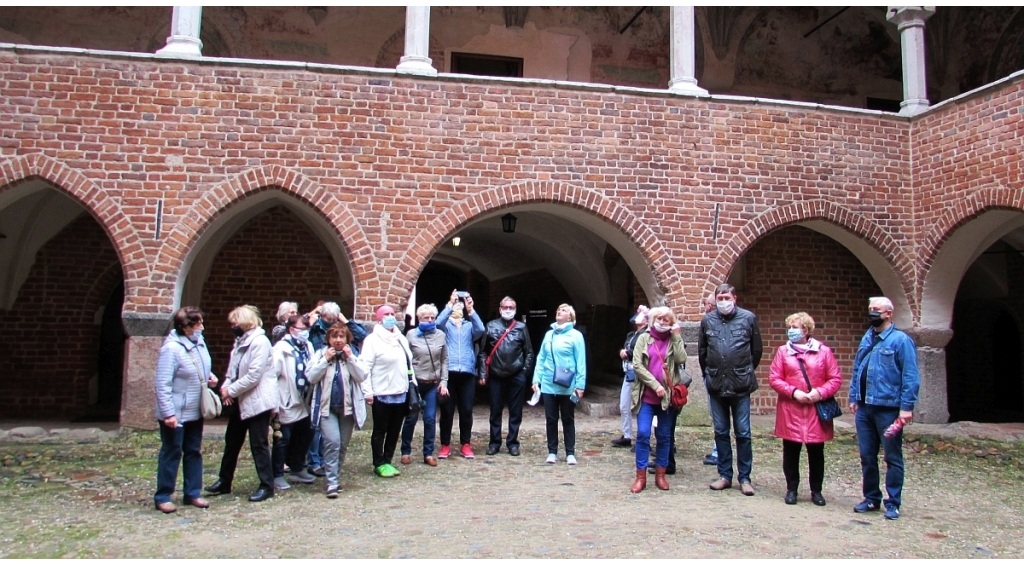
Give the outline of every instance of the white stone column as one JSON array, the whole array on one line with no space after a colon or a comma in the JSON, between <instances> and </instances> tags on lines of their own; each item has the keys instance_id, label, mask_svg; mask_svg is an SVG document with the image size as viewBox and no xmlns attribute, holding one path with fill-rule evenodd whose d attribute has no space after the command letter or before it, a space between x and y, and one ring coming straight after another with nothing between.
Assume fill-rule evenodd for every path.
<instances>
[{"instance_id":1,"label":"white stone column","mask_svg":"<svg viewBox=\"0 0 1024 564\"><path fill-rule=\"evenodd\" d=\"M404 54L396 70L401 73L437 76L437 71L432 65L432 61L429 57L430 6L406 6L406 25Z\"/></svg>"},{"instance_id":2,"label":"white stone column","mask_svg":"<svg viewBox=\"0 0 1024 564\"><path fill-rule=\"evenodd\" d=\"M887 12L887 20L897 25L901 37L904 99L901 103L900 114L910 116L923 112L929 107L926 82L925 33L925 20L935 13L935 6L904 6L900 7L890 6Z\"/></svg>"},{"instance_id":3,"label":"white stone column","mask_svg":"<svg viewBox=\"0 0 1024 564\"><path fill-rule=\"evenodd\" d=\"M708 95L708 90L698 87L696 76L696 32L694 12L694 6L672 6L670 14L670 59L671 75L669 83L669 90L673 92L692 95Z\"/></svg>"},{"instance_id":4,"label":"white stone column","mask_svg":"<svg viewBox=\"0 0 1024 564\"><path fill-rule=\"evenodd\" d=\"M157 51L158 55L177 57L202 57L202 43L200 36L202 6L174 6L172 12L171 35L167 38L167 42L165 47Z\"/></svg>"}]
</instances>

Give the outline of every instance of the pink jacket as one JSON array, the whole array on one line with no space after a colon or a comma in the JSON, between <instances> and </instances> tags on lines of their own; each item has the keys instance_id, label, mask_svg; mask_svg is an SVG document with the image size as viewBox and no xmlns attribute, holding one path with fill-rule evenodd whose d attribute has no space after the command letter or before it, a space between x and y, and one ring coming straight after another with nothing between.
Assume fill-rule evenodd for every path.
<instances>
[{"instance_id":1,"label":"pink jacket","mask_svg":"<svg viewBox=\"0 0 1024 564\"><path fill-rule=\"evenodd\" d=\"M804 392L809 391L798 361L799 356L803 358L811 385L820 392L823 399L831 398L842 386L842 375L830 348L812 338L808 340L809 350L805 353L799 353L787 343L777 350L771 365L769 380L770 385L779 395L777 405L775 435L780 438L801 443L822 443L832 439L834 435L832 421L823 424L819 421L814 404L801 403L793 399L793 392L798 389Z\"/></svg>"}]
</instances>

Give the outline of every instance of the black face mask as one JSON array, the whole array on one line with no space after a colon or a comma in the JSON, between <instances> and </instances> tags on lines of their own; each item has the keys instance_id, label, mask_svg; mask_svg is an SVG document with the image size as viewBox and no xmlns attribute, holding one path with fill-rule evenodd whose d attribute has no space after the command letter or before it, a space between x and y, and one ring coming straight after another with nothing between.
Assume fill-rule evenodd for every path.
<instances>
[{"instance_id":1,"label":"black face mask","mask_svg":"<svg viewBox=\"0 0 1024 564\"><path fill-rule=\"evenodd\" d=\"M869 311L869 314L868 314L871 326L877 328L884 324L885 321L882 317L882 313L875 311Z\"/></svg>"},{"instance_id":2,"label":"black face mask","mask_svg":"<svg viewBox=\"0 0 1024 564\"><path fill-rule=\"evenodd\" d=\"M245 331L240 327L236 326L231 329L233 334L238 338L242 337L245 333Z\"/></svg>"}]
</instances>

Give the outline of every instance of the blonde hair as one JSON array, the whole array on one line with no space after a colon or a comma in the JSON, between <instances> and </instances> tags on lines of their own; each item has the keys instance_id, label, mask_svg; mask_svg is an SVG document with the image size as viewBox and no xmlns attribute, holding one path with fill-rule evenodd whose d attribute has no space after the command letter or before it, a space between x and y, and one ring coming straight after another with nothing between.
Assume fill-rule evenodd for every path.
<instances>
[{"instance_id":1,"label":"blonde hair","mask_svg":"<svg viewBox=\"0 0 1024 564\"><path fill-rule=\"evenodd\" d=\"M652 325L657 318L668 316L670 319L670 323L674 324L676 321L675 315L669 307L665 306L659 306L650 309L647 315L648 320Z\"/></svg>"},{"instance_id":2,"label":"blonde hair","mask_svg":"<svg viewBox=\"0 0 1024 564\"><path fill-rule=\"evenodd\" d=\"M575 310L571 305L562 303L564 304L559 305L557 309L565 309L569 312L570 316L570 320L574 323L576 322L576 314Z\"/></svg>"},{"instance_id":3,"label":"blonde hair","mask_svg":"<svg viewBox=\"0 0 1024 564\"><path fill-rule=\"evenodd\" d=\"M239 327L244 331L248 331L256 327L262 327L263 323L259 316L259 310L255 306L249 305L244 305L236 308L229 313L228 318L229 322Z\"/></svg>"},{"instance_id":4,"label":"blonde hair","mask_svg":"<svg viewBox=\"0 0 1024 564\"><path fill-rule=\"evenodd\" d=\"M416 309L416 316L421 317L425 314L431 314L436 317L438 313L437 307L431 303L423 304Z\"/></svg>"},{"instance_id":5,"label":"blonde hair","mask_svg":"<svg viewBox=\"0 0 1024 564\"><path fill-rule=\"evenodd\" d=\"M803 330L806 336L810 336L813 332L815 325L813 318L805 312L799 312L788 316L785 321L786 326L789 327L794 321L798 323Z\"/></svg>"}]
</instances>

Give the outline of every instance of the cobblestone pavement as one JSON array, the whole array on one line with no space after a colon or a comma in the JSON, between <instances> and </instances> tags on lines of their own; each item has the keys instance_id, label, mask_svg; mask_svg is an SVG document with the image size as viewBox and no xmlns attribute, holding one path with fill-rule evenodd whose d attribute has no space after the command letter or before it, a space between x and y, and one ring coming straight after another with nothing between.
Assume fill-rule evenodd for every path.
<instances>
[{"instance_id":1,"label":"cobblestone pavement","mask_svg":"<svg viewBox=\"0 0 1024 564\"><path fill-rule=\"evenodd\" d=\"M522 429L523 456L486 456L486 407L477 406L474 439L478 458L469 461L456 456L431 469L415 456L398 477L384 480L371 475L368 431L356 432L342 481L344 490L335 501L324 498L322 478L312 486L297 485L266 502L253 504L245 499L257 487L253 467L245 448L232 494L211 499L209 511L186 507L165 516L151 506L159 436L153 433L125 433L120 439L90 445L0 444L0 557L106 557L555 558L763 558L1024 557L1021 441L995 442L948 434L921 424L909 438L903 518L888 523L880 513L857 515L851 509L860 499L860 473L855 441L845 425L826 449L826 508L812 505L804 486L797 506L784 506L779 441L771 437L771 418L756 418L754 482L758 494L746 498L736 489L715 493L706 486L717 477L714 468L700 463L712 440L708 427L681 427L677 433L679 473L668 478L672 489L662 493L652 485L638 496L628 493L634 474L632 452L608 445L617 436L618 419L581 417L577 422L579 466L567 467L561 451L558 465L546 465L543 410L528 408ZM206 484L214 481L222 448L223 426L209 425L204 445ZM418 428L413 450L418 453L421 434Z\"/></svg>"}]
</instances>

